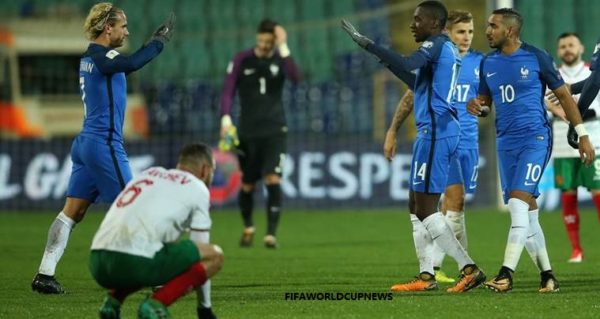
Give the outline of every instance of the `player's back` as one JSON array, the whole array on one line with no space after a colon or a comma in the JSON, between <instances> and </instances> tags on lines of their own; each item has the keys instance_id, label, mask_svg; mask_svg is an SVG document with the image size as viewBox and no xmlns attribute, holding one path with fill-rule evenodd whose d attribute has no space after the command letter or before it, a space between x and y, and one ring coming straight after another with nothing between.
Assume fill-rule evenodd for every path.
<instances>
[{"instance_id":1,"label":"player's back","mask_svg":"<svg viewBox=\"0 0 600 319\"><path fill-rule=\"evenodd\" d=\"M459 148L464 149L478 149L478 118L468 113L466 107L469 100L476 97L479 84L479 69L481 60L484 56L479 52L471 50L463 57L455 91L455 95L456 101L455 105L460 123L460 139Z\"/></svg>"},{"instance_id":2,"label":"player's back","mask_svg":"<svg viewBox=\"0 0 600 319\"><path fill-rule=\"evenodd\" d=\"M480 78L481 82L479 94L492 96L496 110L497 146L499 150L516 148L522 145L551 138L551 131L543 102L544 92L547 85L553 90L564 84L554 66L551 58L547 53L527 44L523 43L519 49L509 55L505 55L498 50L490 53L482 60L482 65L480 69Z\"/></svg>"},{"instance_id":3,"label":"player's back","mask_svg":"<svg viewBox=\"0 0 600 319\"><path fill-rule=\"evenodd\" d=\"M440 34L428 38L419 49L427 54L430 62L416 71L416 79L414 91L415 95L414 103L415 111L415 117L419 138L434 139L460 135L457 113L454 104L454 90L460 66L460 57L456 48L446 34Z\"/></svg>"},{"instance_id":4,"label":"player's back","mask_svg":"<svg viewBox=\"0 0 600 319\"><path fill-rule=\"evenodd\" d=\"M92 43L81 59L80 63L79 80L80 89L84 107L84 120L81 135L93 138L102 142L122 142L122 131L125 113L127 88L125 72L106 74L101 72L98 65L104 59L112 59L118 54L115 50L96 44Z\"/></svg>"},{"instance_id":5,"label":"player's back","mask_svg":"<svg viewBox=\"0 0 600 319\"><path fill-rule=\"evenodd\" d=\"M161 167L152 167L130 181L111 206L93 240L92 249L100 249L123 252L141 256L152 257L154 253L163 247L163 243L176 241L186 229L193 225L194 229L208 230L212 226L208 211L209 207L209 191L205 184L190 173L175 169L167 170Z\"/></svg>"}]
</instances>

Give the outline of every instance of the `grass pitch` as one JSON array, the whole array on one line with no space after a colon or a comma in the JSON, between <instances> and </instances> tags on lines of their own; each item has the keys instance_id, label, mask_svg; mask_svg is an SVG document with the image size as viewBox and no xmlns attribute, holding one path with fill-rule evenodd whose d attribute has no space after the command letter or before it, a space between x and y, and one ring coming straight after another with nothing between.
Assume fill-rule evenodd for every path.
<instances>
[{"instance_id":1,"label":"grass pitch","mask_svg":"<svg viewBox=\"0 0 600 319\"><path fill-rule=\"evenodd\" d=\"M267 250L262 245L262 236L256 236L254 248L246 249L238 248L238 241L241 230L241 219L234 211L214 211L212 241L221 245L225 252L225 267L213 280L213 309L220 318L521 318L600 318L600 251L597 244L600 240L600 227L595 212L583 211L581 218L581 235L586 255L583 264L567 264L570 248L559 213L541 213L541 220L554 270L561 285L561 293L546 295L537 294L539 275L525 251L516 274L514 290L507 294L498 294L479 288L462 295L452 295L445 292L445 284L437 292L394 294L392 301L285 301L285 293L302 292L387 292L391 284L411 279L418 271L408 214L404 211L372 210L357 212L328 210L317 212L286 212L282 217L279 240L281 245L279 251ZM91 277L87 267L91 239L102 218L103 213L90 213L74 231L66 252L58 268L57 277L68 293L58 296L40 295L31 291L30 282L37 270L46 240L47 230L56 213L0 213L0 318L95 318L104 293ZM509 224L509 214L495 212L467 211L467 226L470 254L490 277L496 273L502 261ZM190 294L174 304L170 309L173 318L195 318L196 295ZM138 304L150 291L142 291L128 298L122 310L122 318L135 318ZM447 257L444 268L449 275L458 275L456 263ZM255 215L259 235L264 231L265 217L261 211Z\"/></svg>"}]
</instances>

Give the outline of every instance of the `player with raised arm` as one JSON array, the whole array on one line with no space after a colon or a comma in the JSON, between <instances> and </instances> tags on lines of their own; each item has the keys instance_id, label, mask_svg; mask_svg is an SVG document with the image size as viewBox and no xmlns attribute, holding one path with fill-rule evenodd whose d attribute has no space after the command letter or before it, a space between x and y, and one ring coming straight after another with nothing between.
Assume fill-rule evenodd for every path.
<instances>
[{"instance_id":1,"label":"player with raised arm","mask_svg":"<svg viewBox=\"0 0 600 319\"><path fill-rule=\"evenodd\" d=\"M280 180L286 149L287 126L282 101L282 92L286 78L296 83L301 78L287 43L287 35L284 27L269 19L265 19L259 24L256 36L256 47L238 53L229 64L220 100L222 117L221 124L221 148L227 150L237 143L237 139L230 115L236 91L238 91L241 110L239 120L239 143L237 151L242 172L242 184L238 201L244 225L240 246L251 247L255 230L252 216L254 204L254 192L257 182L263 179L267 192L267 229L264 243L267 248L277 248L276 233L282 207L282 195Z\"/></svg>"},{"instance_id":2,"label":"player with raised arm","mask_svg":"<svg viewBox=\"0 0 600 319\"><path fill-rule=\"evenodd\" d=\"M198 305L197 312L199 318L215 318L210 306L206 307L206 300L210 300L210 290L200 289L201 285L220 270L223 263L223 253L220 247L209 244L209 232L212 224L209 212L210 200L209 187L212 181L215 165L210 148L203 144L190 144L183 147L179 155L177 168L168 170L161 167L151 167L129 182L111 206L94 237L91 247L90 270L97 283L109 290L100 310L100 318L119 318L121 306L127 296L143 288L161 286L138 307L138 318L169 318L167 307L194 288L198 289ZM190 239L179 240L183 233L189 231Z\"/></svg>"},{"instance_id":3,"label":"player with raised arm","mask_svg":"<svg viewBox=\"0 0 600 319\"><path fill-rule=\"evenodd\" d=\"M452 162L447 183L442 200L442 211L445 215L448 224L463 247L467 251L467 239L464 212L465 193L474 194L477 186L478 152L478 120L466 112L466 102L476 95L479 82L479 65L483 55L471 49L474 28L473 23L473 18L470 12L459 10L454 10L449 12L446 28L451 39L456 45L462 58L462 62L455 90L456 106L460 125L460 139L457 158ZM384 156L391 161L396 151L397 132L402 123L411 112L413 108L413 94L409 89L398 105L384 141ZM433 263L436 281L443 283L451 283L455 280L446 276L441 267L445 254L435 243L431 257ZM421 252L416 256L422 256Z\"/></svg>"},{"instance_id":4,"label":"player with raised arm","mask_svg":"<svg viewBox=\"0 0 600 319\"><path fill-rule=\"evenodd\" d=\"M172 13L165 23L160 26L144 46L128 57L122 55L114 49L122 46L129 33L127 27L127 18L123 10L109 3L98 3L91 8L84 25L85 34L91 42L80 61L79 82L83 102L84 114L83 128L73 142L71 153L73 165L68 187L65 206L50 227L47 242L39 270L31 284L33 290L41 293L58 294L65 292L54 276L57 265L64 252L71 232L75 225L83 219L89 206L96 201L111 203L132 177L126 152L123 147L123 136L122 132L126 103L126 75L139 69L156 57L171 38L175 18Z\"/></svg>"},{"instance_id":5,"label":"player with raised arm","mask_svg":"<svg viewBox=\"0 0 600 319\"><path fill-rule=\"evenodd\" d=\"M513 286L513 274L525 246L540 271L541 280L539 292L555 292L559 290L558 282L553 275L547 251L543 232L538 219L539 211L535 199L539 194L538 183L551 154L551 129L547 119L543 102L543 94L547 85L561 101L570 123L581 126L582 120L575 103L562 79L556 70L549 54L521 41L520 36L523 20L519 12L509 8L495 9L489 18L486 33L490 47L497 49L489 53L482 60L480 70L480 83L477 97L469 101L467 108L472 115L483 115L489 113L489 107L493 101L496 107L497 148L501 181L504 201L508 206L511 217L511 223L503 263L497 276L485 283L488 288L498 292L509 292ZM594 157L594 150L587 135L579 140L581 158L588 166Z\"/></svg>"},{"instance_id":6,"label":"player with raised arm","mask_svg":"<svg viewBox=\"0 0 600 319\"><path fill-rule=\"evenodd\" d=\"M600 95L596 95L592 101L587 112L581 113L586 127L589 131L589 135L596 149L597 155L591 167L583 166L579 158L579 153L565 143L565 136L568 131L569 125L562 120L557 119L553 120L553 149L555 184L562 192L561 199L563 219L572 248L572 254L568 261L572 263L583 262L583 251L579 238L579 215L577 205L577 187L582 186L591 191L593 200L600 218L600 159L598 155L600 143ZM591 75L590 66L582 60L584 48L577 33L565 32L558 37L558 46L557 53L562 63L558 70L566 83L572 84L584 80ZM550 110L555 110L562 117L563 110L560 104L546 103Z\"/></svg>"},{"instance_id":7,"label":"player with raised arm","mask_svg":"<svg viewBox=\"0 0 600 319\"><path fill-rule=\"evenodd\" d=\"M460 130L456 109L454 105L454 92L461 60L456 47L443 31L445 27L448 14L443 4L437 1L424 1L417 6L410 27L416 41L422 44L420 48L409 56L403 56L377 45L371 40L361 34L347 21L342 20L342 27L359 46L378 57L388 68L414 91L414 114L418 131L416 140L413 146L413 156L410 179L409 207L417 252L427 252L431 250L434 241L449 255L456 260L461 270L461 276L456 285L448 289L448 292L464 292L478 286L485 280L485 276L461 245L446 222L444 216L437 208L440 196L444 191L447 184L450 165L457 155ZM392 285L392 291L422 291L438 289L431 261L422 262L419 255L421 270L416 279L407 284Z\"/></svg>"}]
</instances>

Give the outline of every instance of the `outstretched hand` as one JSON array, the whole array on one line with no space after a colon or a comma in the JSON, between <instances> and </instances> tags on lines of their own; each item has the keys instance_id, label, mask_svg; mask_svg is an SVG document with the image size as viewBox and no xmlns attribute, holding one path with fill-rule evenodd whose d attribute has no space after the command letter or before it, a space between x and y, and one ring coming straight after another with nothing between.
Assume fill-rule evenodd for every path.
<instances>
[{"instance_id":1,"label":"outstretched hand","mask_svg":"<svg viewBox=\"0 0 600 319\"><path fill-rule=\"evenodd\" d=\"M169 16L157 29L148 42L155 40L159 41L164 44L170 41L175 23L176 18L174 12L170 12Z\"/></svg>"},{"instance_id":2,"label":"outstretched hand","mask_svg":"<svg viewBox=\"0 0 600 319\"><path fill-rule=\"evenodd\" d=\"M359 33L353 25L343 18L341 21L341 25L342 29L348 33L352 39L356 43L363 48L366 48L368 44L373 44L374 42L370 39Z\"/></svg>"}]
</instances>

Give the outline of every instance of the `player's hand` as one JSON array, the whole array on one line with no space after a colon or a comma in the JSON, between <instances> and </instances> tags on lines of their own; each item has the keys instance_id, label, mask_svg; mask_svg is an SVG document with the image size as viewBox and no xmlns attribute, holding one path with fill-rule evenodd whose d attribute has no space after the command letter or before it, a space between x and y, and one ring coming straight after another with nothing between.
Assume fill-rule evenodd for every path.
<instances>
[{"instance_id":1,"label":"player's hand","mask_svg":"<svg viewBox=\"0 0 600 319\"><path fill-rule=\"evenodd\" d=\"M154 40L160 41L163 45L170 41L175 23L176 18L174 13L172 11L169 16L157 29L153 34L149 40L148 43Z\"/></svg>"},{"instance_id":2,"label":"player's hand","mask_svg":"<svg viewBox=\"0 0 600 319\"><path fill-rule=\"evenodd\" d=\"M490 111L490 107L482 104L485 102L477 98L472 98L467 104L467 111L471 114L475 116L484 117L488 115Z\"/></svg>"},{"instance_id":3,"label":"player's hand","mask_svg":"<svg viewBox=\"0 0 600 319\"><path fill-rule=\"evenodd\" d=\"M569 122L566 116L566 114L560 103L556 104L555 104L551 102L547 99L545 99L545 103L547 108L554 116L559 118L568 124Z\"/></svg>"},{"instance_id":4,"label":"player's hand","mask_svg":"<svg viewBox=\"0 0 600 319\"><path fill-rule=\"evenodd\" d=\"M384 149L384 156L387 160L391 162L393 159L396 153L397 145L397 134L396 132L392 130L388 130L385 137L383 149Z\"/></svg>"},{"instance_id":5,"label":"player's hand","mask_svg":"<svg viewBox=\"0 0 600 319\"><path fill-rule=\"evenodd\" d=\"M579 138L579 151L581 160L584 165L589 166L591 165L595 158L595 152L594 148L591 143L588 135Z\"/></svg>"},{"instance_id":6,"label":"player's hand","mask_svg":"<svg viewBox=\"0 0 600 319\"><path fill-rule=\"evenodd\" d=\"M353 25L343 18L341 21L341 25L342 29L348 33L352 39L356 43L363 48L365 48L369 44L373 44L374 42L370 39L359 33Z\"/></svg>"},{"instance_id":7,"label":"player's hand","mask_svg":"<svg viewBox=\"0 0 600 319\"><path fill-rule=\"evenodd\" d=\"M573 125L569 125L569 127L567 135L567 140L569 145L575 149L579 149L578 135Z\"/></svg>"},{"instance_id":8,"label":"player's hand","mask_svg":"<svg viewBox=\"0 0 600 319\"><path fill-rule=\"evenodd\" d=\"M230 116L226 114L222 117L221 121L220 138L219 144L218 146L221 151L230 151L239 145L239 139L237 135L237 128L233 124Z\"/></svg>"},{"instance_id":9,"label":"player's hand","mask_svg":"<svg viewBox=\"0 0 600 319\"><path fill-rule=\"evenodd\" d=\"M562 106L558 98L554 93L553 91L549 91L545 96L545 99L554 106L558 106L562 108Z\"/></svg>"},{"instance_id":10,"label":"player's hand","mask_svg":"<svg viewBox=\"0 0 600 319\"><path fill-rule=\"evenodd\" d=\"M280 25L276 25L274 30L275 38L275 42L277 46L279 46L285 43L287 43L287 33L285 29Z\"/></svg>"}]
</instances>

